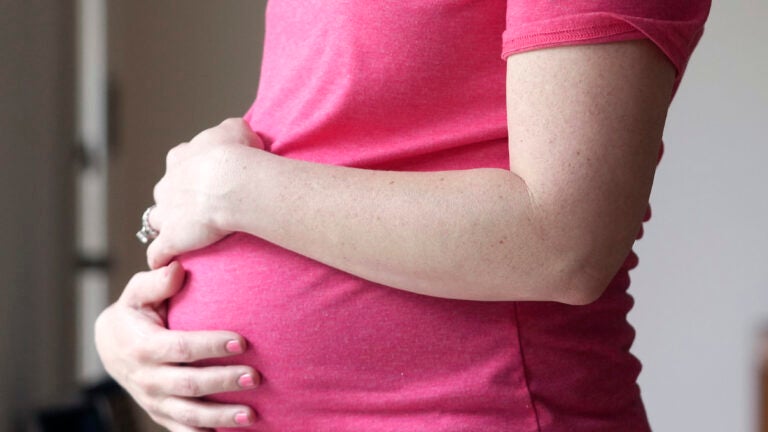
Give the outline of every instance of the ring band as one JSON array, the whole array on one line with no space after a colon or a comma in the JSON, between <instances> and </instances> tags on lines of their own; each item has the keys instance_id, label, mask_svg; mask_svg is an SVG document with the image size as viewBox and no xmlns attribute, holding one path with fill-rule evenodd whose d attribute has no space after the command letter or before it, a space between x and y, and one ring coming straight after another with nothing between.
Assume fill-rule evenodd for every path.
<instances>
[{"instance_id":1,"label":"ring band","mask_svg":"<svg viewBox=\"0 0 768 432\"><path fill-rule=\"evenodd\" d=\"M145 210L142 216L142 226L140 230L136 233L137 238L141 243L146 244L150 241L154 239L159 235L159 231L155 229L150 225L149 220L150 213L157 205L152 205Z\"/></svg>"}]
</instances>

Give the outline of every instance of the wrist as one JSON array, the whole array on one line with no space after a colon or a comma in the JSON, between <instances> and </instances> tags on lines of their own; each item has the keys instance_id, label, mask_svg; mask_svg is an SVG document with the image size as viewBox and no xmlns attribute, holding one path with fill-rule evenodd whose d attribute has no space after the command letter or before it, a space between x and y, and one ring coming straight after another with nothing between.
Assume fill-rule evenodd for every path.
<instances>
[{"instance_id":1,"label":"wrist","mask_svg":"<svg viewBox=\"0 0 768 432\"><path fill-rule=\"evenodd\" d=\"M280 158L265 151L250 147L243 147L231 148L228 157L234 163L222 165L230 167L223 172L224 182L222 189L226 191L225 198L222 205L213 212L212 217L214 226L225 232L246 232L256 235L260 230L268 200L267 193L270 189L269 185L273 180L274 165Z\"/></svg>"}]
</instances>

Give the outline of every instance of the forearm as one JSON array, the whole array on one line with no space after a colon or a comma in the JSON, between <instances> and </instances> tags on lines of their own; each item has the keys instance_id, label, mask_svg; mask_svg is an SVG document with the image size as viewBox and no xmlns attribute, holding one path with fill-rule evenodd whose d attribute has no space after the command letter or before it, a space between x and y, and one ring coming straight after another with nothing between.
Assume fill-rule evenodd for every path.
<instances>
[{"instance_id":1,"label":"forearm","mask_svg":"<svg viewBox=\"0 0 768 432\"><path fill-rule=\"evenodd\" d=\"M229 211L223 223L233 230L246 232L365 279L408 291L439 297L478 300L563 300L565 281L578 282L573 271L579 268L578 258L560 250L539 226L525 182L509 170L483 169L436 172L398 172L365 170L317 164L288 159L262 152L252 152L243 165L238 180L237 206Z\"/></svg>"},{"instance_id":2,"label":"forearm","mask_svg":"<svg viewBox=\"0 0 768 432\"><path fill-rule=\"evenodd\" d=\"M393 287L432 296L480 300L551 300L574 304L587 303L599 297L630 251L646 210L675 74L674 68L651 42L647 40L533 51L510 57L507 62L507 115L510 170L486 169L425 173L360 170L291 160L250 147L261 143L242 119L223 123L169 153L167 173L155 188L156 207L149 222L161 232L148 249L148 263L155 269L181 253L203 247L233 231L243 231L355 275Z\"/></svg>"}]
</instances>

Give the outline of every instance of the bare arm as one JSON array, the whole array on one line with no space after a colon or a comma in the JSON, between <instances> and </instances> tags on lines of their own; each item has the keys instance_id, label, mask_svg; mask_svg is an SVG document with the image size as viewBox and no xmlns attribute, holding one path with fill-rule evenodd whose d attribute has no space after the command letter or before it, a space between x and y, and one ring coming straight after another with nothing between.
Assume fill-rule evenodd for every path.
<instances>
[{"instance_id":1,"label":"bare arm","mask_svg":"<svg viewBox=\"0 0 768 432\"><path fill-rule=\"evenodd\" d=\"M393 287L432 296L477 300L549 300L581 305L597 298L626 257L641 223L650 190L674 77L673 67L649 41L630 42L546 49L512 56L507 60L507 100L511 170L483 169L426 173L373 171L302 162L247 148L231 151L222 164L239 167L228 172L228 205L216 210L216 223L227 231L244 231L355 275ZM159 242L150 248L150 265L160 265L175 253L166 242Z\"/></svg>"}]
</instances>

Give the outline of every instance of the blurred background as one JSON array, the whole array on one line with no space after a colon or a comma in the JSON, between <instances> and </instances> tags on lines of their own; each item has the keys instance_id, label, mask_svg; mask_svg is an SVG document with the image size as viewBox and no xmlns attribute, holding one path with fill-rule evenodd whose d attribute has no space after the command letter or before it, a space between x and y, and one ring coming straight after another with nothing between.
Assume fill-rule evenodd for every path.
<instances>
[{"instance_id":1,"label":"blurred background","mask_svg":"<svg viewBox=\"0 0 768 432\"><path fill-rule=\"evenodd\" d=\"M244 114L256 94L263 37L264 1L246 0L0 0L0 431L61 430L63 420L94 428L110 412L121 421L110 430L133 431L158 430L105 380L92 344L92 324L99 311L118 296L131 274L144 268L144 249L134 237L143 211L152 201L152 186L162 175L166 150L225 118ZM634 246L642 263L632 272L635 307L628 317L638 332L632 351L644 364L640 385L654 431L768 431L766 399L761 399L761 360L768 352L765 332L768 321L768 168L768 49L768 2L746 1L715 2L705 32L670 111L665 135L666 151L652 193L653 220L646 224L646 236Z\"/></svg>"}]
</instances>

